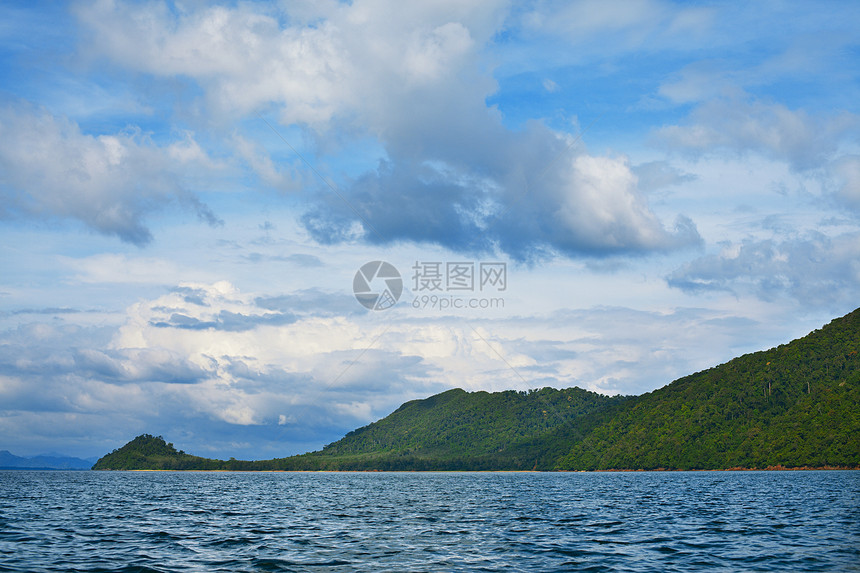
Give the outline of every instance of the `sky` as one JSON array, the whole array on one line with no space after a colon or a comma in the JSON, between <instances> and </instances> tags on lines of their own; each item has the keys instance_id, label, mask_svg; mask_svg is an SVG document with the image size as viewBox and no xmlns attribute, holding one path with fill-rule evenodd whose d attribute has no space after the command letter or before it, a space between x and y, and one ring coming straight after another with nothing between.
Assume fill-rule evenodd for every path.
<instances>
[{"instance_id":1,"label":"sky","mask_svg":"<svg viewBox=\"0 0 860 573\"><path fill-rule=\"evenodd\" d=\"M860 4L856 2L476 1L231 2L90 0L55 2L0 3L0 447L21 456L52 452L83 457L101 456L143 432L162 436L188 452L216 458L269 459L315 450L411 401L452 388L493 391L576 386L605 394L643 394L685 375L797 338L860 306Z\"/></svg>"}]
</instances>

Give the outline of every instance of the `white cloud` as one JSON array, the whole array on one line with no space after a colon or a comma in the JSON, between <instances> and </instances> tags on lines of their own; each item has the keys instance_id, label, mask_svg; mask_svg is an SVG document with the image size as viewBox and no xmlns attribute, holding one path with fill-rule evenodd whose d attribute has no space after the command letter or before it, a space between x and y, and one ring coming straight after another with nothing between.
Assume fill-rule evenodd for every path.
<instances>
[{"instance_id":1,"label":"white cloud","mask_svg":"<svg viewBox=\"0 0 860 573\"><path fill-rule=\"evenodd\" d=\"M562 199L559 212L570 234L581 236L580 241L586 242L593 237L600 237L604 246L610 248L624 248L629 245L641 245L647 249L665 248L671 239L648 208L642 195L637 192L637 179L624 160L586 156L580 156L574 161L571 188L572 193Z\"/></svg>"},{"instance_id":2,"label":"white cloud","mask_svg":"<svg viewBox=\"0 0 860 573\"><path fill-rule=\"evenodd\" d=\"M741 91L737 84L738 80L736 71L729 69L727 62L707 61L698 61L687 66L667 81L661 84L658 89L659 95L677 104L698 103L712 100L716 98L729 98L741 95Z\"/></svg>"},{"instance_id":3,"label":"white cloud","mask_svg":"<svg viewBox=\"0 0 860 573\"><path fill-rule=\"evenodd\" d=\"M782 104L757 101L747 98L712 99L695 109L685 125L667 126L658 131L657 136L670 147L697 153L710 153L722 151L738 154L753 152L788 162L796 169L801 170L819 167L826 163L839 148L840 140L851 136L860 124L860 119L851 114L844 113L834 117L811 116L803 110L792 110Z\"/></svg>"},{"instance_id":4,"label":"white cloud","mask_svg":"<svg viewBox=\"0 0 860 573\"><path fill-rule=\"evenodd\" d=\"M657 24L662 18L664 4L656 1L626 1L609 4L593 0L580 0L582 1L550 4L529 14L526 21L532 27L570 34L577 38L581 38L583 34L593 35L606 32L646 30ZM635 39L638 34L631 34Z\"/></svg>"},{"instance_id":5,"label":"white cloud","mask_svg":"<svg viewBox=\"0 0 860 573\"><path fill-rule=\"evenodd\" d=\"M843 204L860 214L860 155L845 155L834 161L832 168L836 185L835 197Z\"/></svg>"},{"instance_id":6,"label":"white cloud","mask_svg":"<svg viewBox=\"0 0 860 573\"><path fill-rule=\"evenodd\" d=\"M810 212L808 206L795 209L773 203L773 190L777 189L781 195L792 192L805 198L806 203L816 202L819 208L846 207L856 213L860 208L860 171L858 167L856 134L860 124L860 116L846 112L831 114L811 114L802 109L791 109L779 103L767 103L742 94L727 98L715 98L697 106L681 125L665 126L656 131L656 140L672 151L679 151L698 160L694 168L702 173L709 169L707 163L723 161L732 172L745 167L750 171L746 179L735 184L736 189L748 197L746 205L761 203L755 196L769 196L768 210L776 209L772 217L784 217L791 209L795 220ZM732 194L734 190L727 188L724 194ZM703 221L708 217L702 214L698 220ZM768 230L773 219L762 230ZM793 233L798 229L782 229Z\"/></svg>"},{"instance_id":7,"label":"white cloud","mask_svg":"<svg viewBox=\"0 0 860 573\"><path fill-rule=\"evenodd\" d=\"M455 22L449 22L429 32L415 34L405 54L403 69L407 80L416 84L431 83L437 80L451 68L453 63L473 49L474 45L469 30L459 23Z\"/></svg>"},{"instance_id":8,"label":"white cloud","mask_svg":"<svg viewBox=\"0 0 860 573\"><path fill-rule=\"evenodd\" d=\"M0 186L0 195L7 215L69 219L77 220L100 233L117 236L124 241L140 245L147 243L153 238L145 223L146 216L172 202L177 202L195 211L200 218L212 224L220 223L215 215L183 186L182 170L199 163L211 164L188 132L164 149L156 146L143 134L133 131L94 136L82 133L78 125L68 119L56 117L45 110L26 105L7 104L0 109L0 164L5 174Z\"/></svg>"},{"instance_id":9,"label":"white cloud","mask_svg":"<svg viewBox=\"0 0 860 573\"><path fill-rule=\"evenodd\" d=\"M232 115L252 112L272 102L281 106L281 121L286 125L297 123L323 126L339 114L348 114L377 103L380 94L435 80L459 67L459 60L473 51L474 33L480 34L479 43L487 37L504 3L431 3L357 2L349 6L330 3L307 4L289 8L288 14L257 4L243 4L234 8L203 6L173 15L162 2L123 6L106 0L78 6L78 17L91 33L90 53L157 76L191 76L206 87L210 103L220 112ZM280 18L292 24L281 28Z\"/></svg>"},{"instance_id":10,"label":"white cloud","mask_svg":"<svg viewBox=\"0 0 860 573\"><path fill-rule=\"evenodd\" d=\"M506 3L402 3L375 1L333 6L325 3L312 15L303 4L299 22L251 3L234 8L202 7L173 15L160 3L131 6L100 2L80 7L79 16L92 35L92 50L100 57L159 77L190 76L202 87L212 111L233 118L275 106L283 125L308 125L317 136L353 132L378 138L388 155L376 170L367 171L341 190L351 205L347 207L325 188L302 220L314 238L325 244L354 239L356 228L371 242L433 242L459 251L501 249L524 261L551 253L569 255L660 251L697 243L694 224L685 218L680 231L668 232L651 212L625 162L585 155L567 147L569 138L534 123L524 132L509 131L485 101L497 87L480 53L504 21ZM287 185L284 174L252 145L239 136L236 149L267 184L279 187ZM524 188L533 195L526 215L519 212ZM505 214L500 224L488 224L499 213ZM631 5L634 21L642 10Z\"/></svg>"},{"instance_id":11,"label":"white cloud","mask_svg":"<svg viewBox=\"0 0 860 573\"><path fill-rule=\"evenodd\" d=\"M171 284L188 277L189 270L182 267L173 261L165 258L143 257L133 257L123 254L105 253L82 258L61 258L61 263L73 270L75 280L83 283L102 284Z\"/></svg>"},{"instance_id":12,"label":"white cloud","mask_svg":"<svg viewBox=\"0 0 860 573\"><path fill-rule=\"evenodd\" d=\"M235 424L240 420L276 424L297 404L315 404L332 413L362 412L355 423L366 423L408 400L454 387L476 390L524 389L548 385L563 387L575 385L607 393L639 393L667 383L676 377L705 366L714 349L703 341L719 336L737 342L741 326L724 311L698 311L640 312L617 308L560 311L530 318L460 319L449 317L415 319L410 308L393 309L385 316L359 314L353 317L323 318L306 313L285 324L268 320L271 310L258 306L259 297L239 291L225 282L214 285L188 285L162 297L129 307L129 318L110 344L111 352L148 359L157 357L163 371L175 352L198 372L206 371L205 381L188 388L188 397L199 410ZM218 321L227 312L247 317L242 330ZM685 328L718 318L727 322L705 327L695 337ZM152 371L152 366L140 366L139 371ZM753 333L744 331L742 335L754 339ZM731 344L723 350L730 358ZM688 334L678 337L679 328Z\"/></svg>"},{"instance_id":13,"label":"white cloud","mask_svg":"<svg viewBox=\"0 0 860 573\"><path fill-rule=\"evenodd\" d=\"M622 0L609 3L598 0L555 1L541 2L523 18L524 26L532 33L537 32L559 36L572 45L593 49L596 39L603 57L608 53L633 49L646 50L677 46L708 34L714 25L715 9L697 6L682 6L658 0Z\"/></svg>"},{"instance_id":14,"label":"white cloud","mask_svg":"<svg viewBox=\"0 0 860 573\"><path fill-rule=\"evenodd\" d=\"M237 134L232 139L233 146L237 155L248 164L266 186L284 191L295 191L301 189L301 175L293 170L288 173L286 168L279 168L272 159L268 152L259 144Z\"/></svg>"}]
</instances>

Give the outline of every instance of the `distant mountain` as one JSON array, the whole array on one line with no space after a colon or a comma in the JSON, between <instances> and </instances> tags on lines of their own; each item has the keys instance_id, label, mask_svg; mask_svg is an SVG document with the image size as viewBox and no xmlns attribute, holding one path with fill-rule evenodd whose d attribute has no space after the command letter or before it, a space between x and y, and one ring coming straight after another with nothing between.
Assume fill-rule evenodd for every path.
<instances>
[{"instance_id":1,"label":"distant mountain","mask_svg":"<svg viewBox=\"0 0 860 573\"><path fill-rule=\"evenodd\" d=\"M12 454L8 451L4 450L0 452L0 469L40 469L63 470L88 470L93 466L93 461L80 458L49 454L32 457L20 457Z\"/></svg>"},{"instance_id":2,"label":"distant mountain","mask_svg":"<svg viewBox=\"0 0 860 573\"><path fill-rule=\"evenodd\" d=\"M577 388L469 393L457 388L426 399L407 402L387 417L352 432L317 452L268 461L210 460L179 452L160 437L142 436L99 460L94 469L354 470L506 470L709 469L785 467L860 467L860 308L802 338L769 350L741 356L724 364L677 380L654 392L634 397L607 397Z\"/></svg>"}]
</instances>

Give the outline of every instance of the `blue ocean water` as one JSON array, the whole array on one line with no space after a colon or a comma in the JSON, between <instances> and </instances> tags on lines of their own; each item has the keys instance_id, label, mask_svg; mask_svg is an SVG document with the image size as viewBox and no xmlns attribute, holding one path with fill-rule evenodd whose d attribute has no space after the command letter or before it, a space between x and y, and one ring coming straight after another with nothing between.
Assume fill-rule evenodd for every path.
<instances>
[{"instance_id":1,"label":"blue ocean water","mask_svg":"<svg viewBox=\"0 0 860 573\"><path fill-rule=\"evenodd\" d=\"M860 472L838 471L769 472L539 473L245 473L0 471L0 571L126 572L303 571L321 572L388 571L860 571Z\"/></svg>"}]
</instances>

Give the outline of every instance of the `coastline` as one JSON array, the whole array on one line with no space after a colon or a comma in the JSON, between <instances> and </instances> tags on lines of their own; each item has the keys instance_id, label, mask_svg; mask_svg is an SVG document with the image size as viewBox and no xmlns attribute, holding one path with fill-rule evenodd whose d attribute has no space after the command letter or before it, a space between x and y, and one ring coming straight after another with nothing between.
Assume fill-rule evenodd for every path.
<instances>
[{"instance_id":1,"label":"coastline","mask_svg":"<svg viewBox=\"0 0 860 573\"><path fill-rule=\"evenodd\" d=\"M812 466L788 467L777 465L763 468L756 468L738 467L715 469L670 469L666 468L644 469L612 469L590 470L552 470L548 471L536 470L250 470L200 469L118 469L86 470L82 471L111 472L165 472L188 473L399 473L504 473L509 474L518 473L541 474L566 473L648 473L671 472L753 472L818 471L860 471L860 467L842 466Z\"/></svg>"}]
</instances>

